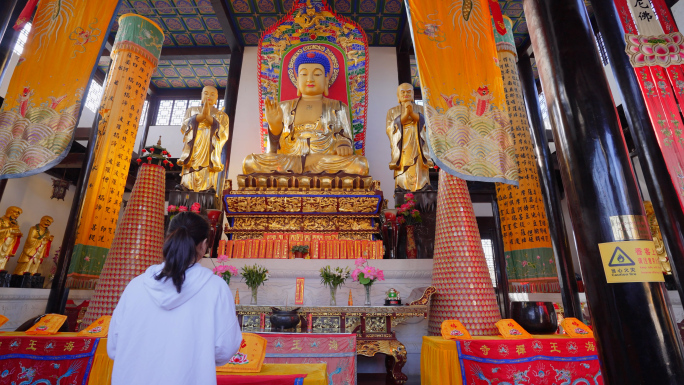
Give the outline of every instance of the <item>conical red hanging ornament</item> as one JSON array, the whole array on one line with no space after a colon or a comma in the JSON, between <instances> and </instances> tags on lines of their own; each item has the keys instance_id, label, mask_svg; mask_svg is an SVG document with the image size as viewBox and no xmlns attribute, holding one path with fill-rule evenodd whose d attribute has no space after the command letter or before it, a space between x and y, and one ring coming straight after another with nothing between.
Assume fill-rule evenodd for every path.
<instances>
[{"instance_id":1,"label":"conical red hanging ornament","mask_svg":"<svg viewBox=\"0 0 684 385\"><path fill-rule=\"evenodd\" d=\"M112 314L124 289L133 278L143 273L149 266L161 263L163 259L162 250L164 238L164 204L165 168L159 165L142 163L123 217L116 230L112 246L109 252L93 296L81 326L83 329L102 316Z\"/></svg>"},{"instance_id":2,"label":"conical red hanging ornament","mask_svg":"<svg viewBox=\"0 0 684 385\"><path fill-rule=\"evenodd\" d=\"M428 332L432 335L441 335L441 322L450 319L458 319L472 335L494 335L498 333L495 324L501 317L486 261L472 204L466 182L459 178L450 175L442 170L439 174L439 187L437 203L436 235L433 262L432 284L437 289L437 293L433 298L430 310Z\"/></svg>"}]
</instances>

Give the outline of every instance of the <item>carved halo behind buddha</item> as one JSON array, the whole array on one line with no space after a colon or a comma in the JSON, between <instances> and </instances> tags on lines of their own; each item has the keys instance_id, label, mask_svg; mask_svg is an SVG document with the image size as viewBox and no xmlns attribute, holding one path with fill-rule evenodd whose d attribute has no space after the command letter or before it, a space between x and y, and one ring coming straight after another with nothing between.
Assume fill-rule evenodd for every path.
<instances>
[{"instance_id":1,"label":"carved halo behind buddha","mask_svg":"<svg viewBox=\"0 0 684 385\"><path fill-rule=\"evenodd\" d=\"M299 53L294 62L296 76L297 98L277 103L272 99L266 99L266 118L269 128L269 152L262 154L252 154L246 157L243 163L244 174L277 172L310 173L336 173L341 171L349 174L368 175L368 162L364 156L354 154L351 125L347 106L343 103L326 97L331 81L330 73L331 59L322 51L310 50Z\"/></svg>"}]
</instances>

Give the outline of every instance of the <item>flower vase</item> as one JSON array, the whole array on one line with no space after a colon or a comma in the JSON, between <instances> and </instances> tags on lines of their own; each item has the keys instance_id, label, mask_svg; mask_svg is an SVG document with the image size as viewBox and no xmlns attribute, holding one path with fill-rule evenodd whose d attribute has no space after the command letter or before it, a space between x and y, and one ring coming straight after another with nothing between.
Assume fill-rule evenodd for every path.
<instances>
[{"instance_id":1,"label":"flower vase","mask_svg":"<svg viewBox=\"0 0 684 385\"><path fill-rule=\"evenodd\" d=\"M295 251L297 252L294 252L294 257L297 258L303 258L303 253L299 251Z\"/></svg>"},{"instance_id":2,"label":"flower vase","mask_svg":"<svg viewBox=\"0 0 684 385\"><path fill-rule=\"evenodd\" d=\"M406 225L406 251L407 259L417 259L417 252L414 234L415 230L415 225Z\"/></svg>"},{"instance_id":3,"label":"flower vase","mask_svg":"<svg viewBox=\"0 0 684 385\"><path fill-rule=\"evenodd\" d=\"M258 287L249 288L251 289L251 296L250 305L255 305L255 307L258 303L258 298L257 300L258 294Z\"/></svg>"},{"instance_id":4,"label":"flower vase","mask_svg":"<svg viewBox=\"0 0 684 385\"><path fill-rule=\"evenodd\" d=\"M339 289L335 286L330 286L330 306L337 306L336 303L336 297L337 289Z\"/></svg>"},{"instance_id":5,"label":"flower vase","mask_svg":"<svg viewBox=\"0 0 684 385\"><path fill-rule=\"evenodd\" d=\"M364 285L365 293L365 299L364 306L371 306L371 286L373 285Z\"/></svg>"}]
</instances>

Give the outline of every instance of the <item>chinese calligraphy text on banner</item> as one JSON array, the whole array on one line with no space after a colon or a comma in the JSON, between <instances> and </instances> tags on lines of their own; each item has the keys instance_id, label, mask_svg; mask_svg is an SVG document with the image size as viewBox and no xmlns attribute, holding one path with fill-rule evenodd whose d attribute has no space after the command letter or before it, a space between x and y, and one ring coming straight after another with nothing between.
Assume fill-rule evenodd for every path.
<instances>
[{"instance_id":1,"label":"chinese calligraphy text on banner","mask_svg":"<svg viewBox=\"0 0 684 385\"><path fill-rule=\"evenodd\" d=\"M67 155L73 139L73 132L81 112L82 100L100 51L106 39L114 12L119 1L96 2L84 0L59 1L48 0L40 2L21 58L12 76L0 114L0 179L24 177L39 173L53 167Z\"/></svg>"},{"instance_id":2,"label":"chinese calligraphy text on banner","mask_svg":"<svg viewBox=\"0 0 684 385\"><path fill-rule=\"evenodd\" d=\"M127 14L119 18L119 28L112 51L112 61L99 111L98 134L95 150L95 160L88 182L88 187L77 232L77 237L69 273L69 287L92 288L98 278L114 236L123 194L126 182L139 121L152 74L156 67L163 40L163 30L149 19L137 15Z\"/></svg>"},{"instance_id":3,"label":"chinese calligraphy text on banner","mask_svg":"<svg viewBox=\"0 0 684 385\"><path fill-rule=\"evenodd\" d=\"M511 20L507 17L503 17L507 32L503 36L494 28L499 60L504 86L508 113L511 120L513 138L519 169L519 186L513 186L499 183L496 187L506 263L506 271L512 292L556 292L560 290L555 262L538 174L525 106L522 96L516 64L516 55Z\"/></svg>"},{"instance_id":4,"label":"chinese calligraphy text on banner","mask_svg":"<svg viewBox=\"0 0 684 385\"><path fill-rule=\"evenodd\" d=\"M449 2L434 0L409 0L409 14L418 68L422 86L428 130L428 142L434 161L443 169L452 175L468 180L517 184L518 173L509 117L506 110L503 83L498 65L495 42L491 27L488 0L460 0Z\"/></svg>"}]
</instances>

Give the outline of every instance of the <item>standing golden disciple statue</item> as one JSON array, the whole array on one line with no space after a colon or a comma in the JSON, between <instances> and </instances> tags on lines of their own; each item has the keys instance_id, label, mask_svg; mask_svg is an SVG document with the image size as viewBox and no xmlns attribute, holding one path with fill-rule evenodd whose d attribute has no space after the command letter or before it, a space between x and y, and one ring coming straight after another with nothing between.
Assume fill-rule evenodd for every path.
<instances>
[{"instance_id":1,"label":"standing golden disciple statue","mask_svg":"<svg viewBox=\"0 0 684 385\"><path fill-rule=\"evenodd\" d=\"M196 192L209 191L216 191L218 173L224 169L221 161L222 151L229 135L229 117L222 111L214 107L218 99L218 92L215 87L207 86L202 89L201 105L188 108L180 131L184 136L184 145L182 153L177 163L182 166L181 179L182 188Z\"/></svg>"},{"instance_id":2,"label":"standing golden disciple statue","mask_svg":"<svg viewBox=\"0 0 684 385\"><path fill-rule=\"evenodd\" d=\"M53 218L49 216L43 216L38 224L37 224L30 229L20 257L19 258L13 274L21 275L28 272L35 275L43 260L49 252L49 244L54 240L54 236L50 234L48 228L53 222Z\"/></svg>"},{"instance_id":3,"label":"standing golden disciple statue","mask_svg":"<svg viewBox=\"0 0 684 385\"><path fill-rule=\"evenodd\" d=\"M4 270L7 262L11 256L15 254L20 239L22 235L17 222L18 217L22 214L23 210L21 208L14 206L8 207L4 216L0 217L0 270Z\"/></svg>"},{"instance_id":4,"label":"standing golden disciple statue","mask_svg":"<svg viewBox=\"0 0 684 385\"><path fill-rule=\"evenodd\" d=\"M414 93L412 84L404 83L397 88L397 94L399 105L392 108L388 111L386 121L386 130L390 141L391 151L391 161L388 168L394 170L395 188L411 191L419 190L430 184L429 173L429 168L435 166L429 155L429 151L427 143L425 122L422 106L414 104Z\"/></svg>"},{"instance_id":5,"label":"standing golden disciple statue","mask_svg":"<svg viewBox=\"0 0 684 385\"><path fill-rule=\"evenodd\" d=\"M298 98L277 103L272 99L266 100L266 118L269 128L269 152L264 154L252 154L247 156L243 163L243 174L258 173L287 172L302 173L306 172L317 173L325 172L334 173L341 171L351 174L368 175L369 169L367 159L363 156L354 154L351 127L348 108L343 102L327 98L330 79L330 60L324 52L311 50L303 52L295 59L294 66Z\"/></svg>"}]
</instances>

